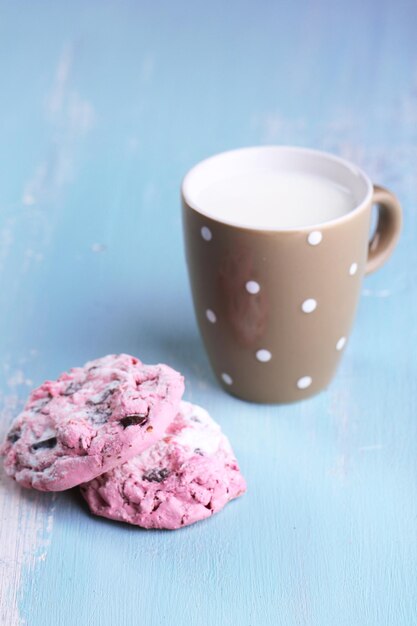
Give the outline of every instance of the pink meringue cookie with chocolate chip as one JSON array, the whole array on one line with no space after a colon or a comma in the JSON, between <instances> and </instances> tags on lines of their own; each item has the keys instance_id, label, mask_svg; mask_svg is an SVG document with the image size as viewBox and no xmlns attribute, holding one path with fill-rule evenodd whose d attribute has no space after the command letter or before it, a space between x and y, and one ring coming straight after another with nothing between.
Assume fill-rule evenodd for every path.
<instances>
[{"instance_id":1,"label":"pink meringue cookie with chocolate chip","mask_svg":"<svg viewBox=\"0 0 417 626\"><path fill-rule=\"evenodd\" d=\"M165 436L151 447L122 464L79 487L92 512L97 515L147 528L177 529L209 517L221 510L228 502L246 492L246 485L227 437L222 432L219 426L203 408L182 401L180 410L168 428Z\"/></svg>"},{"instance_id":2,"label":"pink meringue cookie with chocolate chip","mask_svg":"<svg viewBox=\"0 0 417 626\"><path fill-rule=\"evenodd\" d=\"M32 392L23 410L14 421L0 451L5 456L4 465L7 474L23 486L46 491L58 491L70 488L93 478L145 450L163 436L168 426L177 413L184 388L183 378L179 373L165 365L145 365L136 358L126 354L106 356L64 373L56 381L47 381Z\"/></svg>"}]
</instances>

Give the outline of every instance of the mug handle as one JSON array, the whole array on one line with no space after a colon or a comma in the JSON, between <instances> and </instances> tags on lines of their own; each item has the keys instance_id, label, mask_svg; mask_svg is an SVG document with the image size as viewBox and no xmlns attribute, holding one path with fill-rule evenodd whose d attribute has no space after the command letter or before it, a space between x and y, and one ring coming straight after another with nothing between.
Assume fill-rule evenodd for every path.
<instances>
[{"instance_id":1,"label":"mug handle","mask_svg":"<svg viewBox=\"0 0 417 626\"><path fill-rule=\"evenodd\" d=\"M378 220L374 235L369 243L368 256L365 272L367 274L371 273L380 268L392 253L398 241L401 229L402 221L402 210L398 200L394 194L380 185L374 185L372 204L378 204Z\"/></svg>"}]
</instances>

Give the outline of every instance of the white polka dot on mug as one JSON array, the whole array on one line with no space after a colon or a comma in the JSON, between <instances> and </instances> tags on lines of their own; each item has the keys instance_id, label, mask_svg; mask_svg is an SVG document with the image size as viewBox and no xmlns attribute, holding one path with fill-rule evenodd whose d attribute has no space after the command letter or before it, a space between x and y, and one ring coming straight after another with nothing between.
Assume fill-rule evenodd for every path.
<instances>
[{"instance_id":1,"label":"white polka dot on mug","mask_svg":"<svg viewBox=\"0 0 417 626\"><path fill-rule=\"evenodd\" d=\"M208 242L211 241L212 237L212 233L210 229L206 226L203 226L201 229L201 235L204 240Z\"/></svg>"}]
</instances>

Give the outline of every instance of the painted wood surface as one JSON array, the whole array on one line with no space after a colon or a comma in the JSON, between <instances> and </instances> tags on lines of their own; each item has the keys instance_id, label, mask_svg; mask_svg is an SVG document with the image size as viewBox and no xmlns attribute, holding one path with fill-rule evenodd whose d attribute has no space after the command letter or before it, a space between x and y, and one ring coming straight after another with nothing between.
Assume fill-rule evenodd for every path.
<instances>
[{"instance_id":1,"label":"painted wood surface","mask_svg":"<svg viewBox=\"0 0 417 626\"><path fill-rule=\"evenodd\" d=\"M0 472L0 623L5 626L100 625L348 626L415 625L417 621L417 453L417 244L417 143L417 6L414 2L364 1L226 2L96 2L0 1L0 374L1 436L32 386L90 358L117 351L132 352L148 362L167 361L187 376L186 399L205 405L231 438L248 483L247 495L210 520L177 532L149 532L91 517L75 491L53 495L23 491ZM378 182L391 187L403 202L406 223L400 245L387 267L365 281L354 332L335 381L326 392L305 403L279 407L249 405L226 395L216 385L196 329L183 258L178 186L185 171L200 158L235 146L286 143L327 149L356 161Z\"/></svg>"}]
</instances>

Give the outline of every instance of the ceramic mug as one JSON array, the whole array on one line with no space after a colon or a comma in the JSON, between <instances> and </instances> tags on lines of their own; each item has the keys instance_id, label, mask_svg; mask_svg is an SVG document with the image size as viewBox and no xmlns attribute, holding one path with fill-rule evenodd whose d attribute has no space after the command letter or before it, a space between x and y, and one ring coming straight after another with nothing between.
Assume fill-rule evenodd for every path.
<instances>
[{"instance_id":1,"label":"ceramic mug","mask_svg":"<svg viewBox=\"0 0 417 626\"><path fill-rule=\"evenodd\" d=\"M372 184L366 174L348 161L324 152L296 147L266 146L235 150L217 155L201 162L189 171L182 183L183 220L186 256L196 316L201 333L213 370L221 385L229 392L245 400L266 403L282 403L296 401L313 395L325 388L333 376L350 333L358 302L363 276L379 268L391 253L399 237L402 217L399 203L390 191ZM215 181L239 172L245 175L265 166L270 172L295 171L320 176L350 191L355 199L355 207L341 216L322 223L283 229L248 227L214 217L199 207L200 191ZM375 232L369 242L372 205L379 207Z\"/></svg>"}]
</instances>

